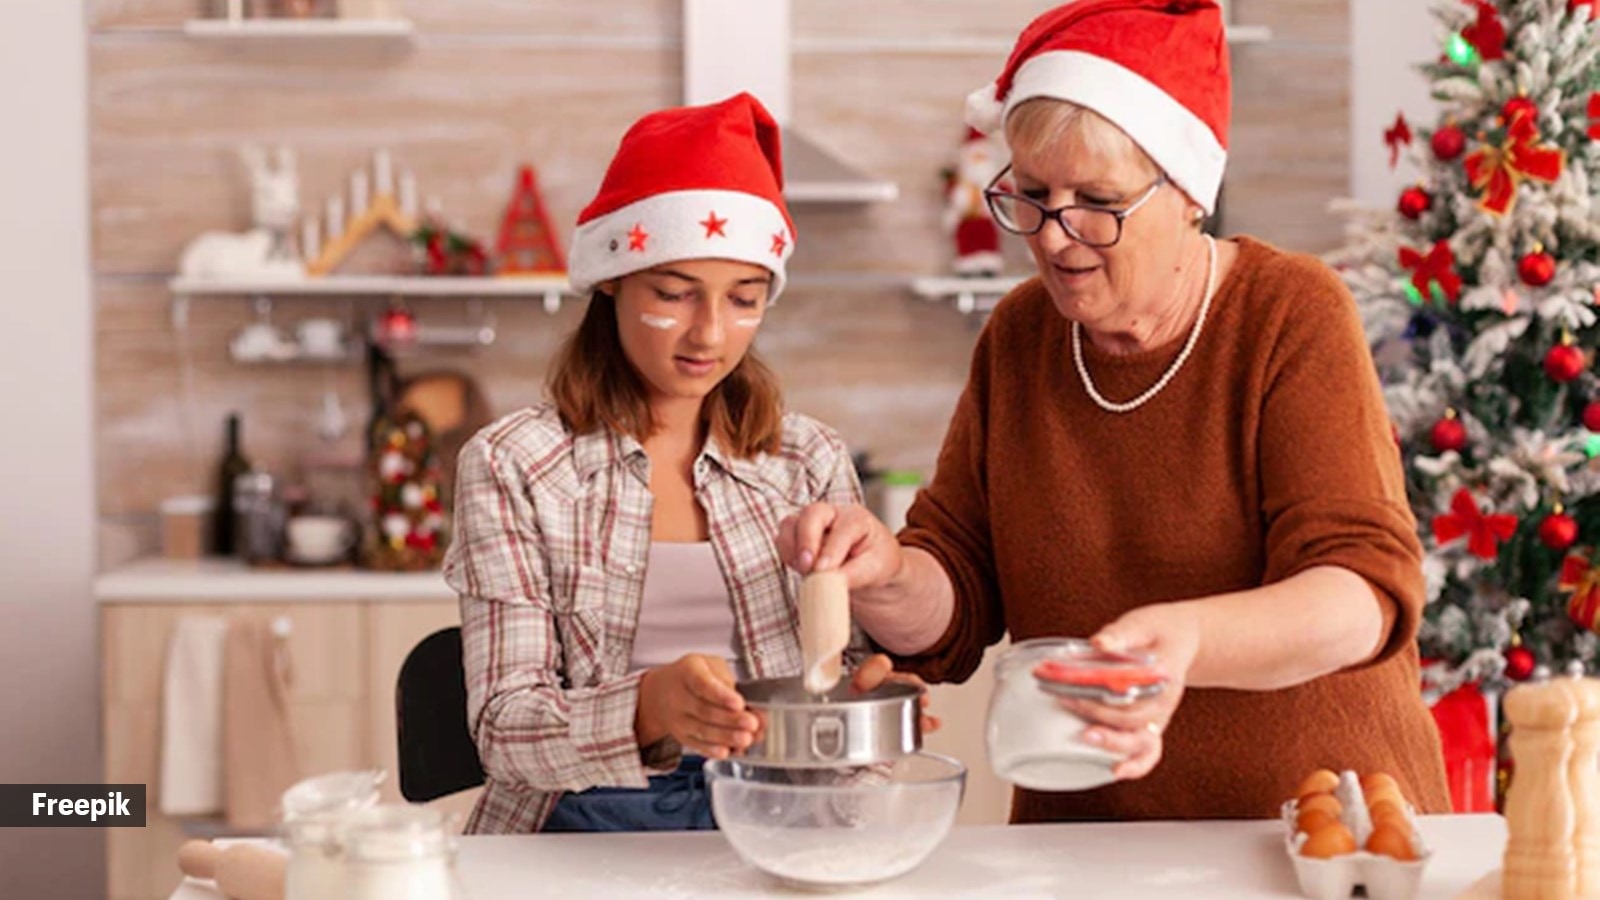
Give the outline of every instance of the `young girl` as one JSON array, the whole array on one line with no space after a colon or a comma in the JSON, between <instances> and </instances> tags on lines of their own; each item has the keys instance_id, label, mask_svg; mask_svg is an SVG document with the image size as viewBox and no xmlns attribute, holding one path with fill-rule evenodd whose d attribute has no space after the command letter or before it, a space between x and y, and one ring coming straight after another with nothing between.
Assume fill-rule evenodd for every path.
<instances>
[{"instance_id":1,"label":"young girl","mask_svg":"<svg viewBox=\"0 0 1600 900\"><path fill-rule=\"evenodd\" d=\"M718 104L653 112L627 131L596 198L580 215L569 272L575 290L592 292L587 314L552 367L550 401L504 418L477 435L460 453L455 538L445 575L461 599L469 723L487 775L486 788L466 827L474 833L714 828L700 771L702 757L725 758L751 746L759 724L734 687L737 679L798 675L797 577L781 564L775 545L777 522L810 502L859 503L859 487L847 450L834 431L783 408L776 377L750 350L766 309L779 295L796 238L782 198L778 128L756 99L744 93ZM876 658L858 672L857 685L883 680L888 661Z\"/></svg>"}]
</instances>

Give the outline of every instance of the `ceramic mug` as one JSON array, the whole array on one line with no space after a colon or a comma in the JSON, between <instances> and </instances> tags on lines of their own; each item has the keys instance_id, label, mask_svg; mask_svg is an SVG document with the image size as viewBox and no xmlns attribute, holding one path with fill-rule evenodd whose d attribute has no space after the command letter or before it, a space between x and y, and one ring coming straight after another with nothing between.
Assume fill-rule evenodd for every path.
<instances>
[{"instance_id":1,"label":"ceramic mug","mask_svg":"<svg viewBox=\"0 0 1600 900\"><path fill-rule=\"evenodd\" d=\"M302 352L307 355L321 357L337 356L344 352L344 329L342 323L334 319L322 318L301 320L296 327L296 333Z\"/></svg>"},{"instance_id":2,"label":"ceramic mug","mask_svg":"<svg viewBox=\"0 0 1600 900\"><path fill-rule=\"evenodd\" d=\"M317 564L337 561L349 552L354 543L357 531L353 522L337 516L310 515L291 518L286 526L288 554L292 561Z\"/></svg>"}]
</instances>

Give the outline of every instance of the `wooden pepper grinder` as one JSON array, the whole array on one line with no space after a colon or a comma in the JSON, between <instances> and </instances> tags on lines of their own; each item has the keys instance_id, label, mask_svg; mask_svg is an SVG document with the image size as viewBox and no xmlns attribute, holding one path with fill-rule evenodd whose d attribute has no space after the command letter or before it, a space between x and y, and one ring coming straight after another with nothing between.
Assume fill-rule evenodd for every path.
<instances>
[{"instance_id":1,"label":"wooden pepper grinder","mask_svg":"<svg viewBox=\"0 0 1600 900\"><path fill-rule=\"evenodd\" d=\"M1576 720L1572 728L1572 755L1569 765L1569 785L1573 799L1575 817L1573 842L1576 872L1576 891L1579 897L1600 898L1600 767L1600 700L1600 681L1592 678L1575 678L1562 682L1573 696L1576 710Z\"/></svg>"},{"instance_id":2,"label":"wooden pepper grinder","mask_svg":"<svg viewBox=\"0 0 1600 900\"><path fill-rule=\"evenodd\" d=\"M1510 746L1516 768L1506 800L1505 815L1509 836L1504 854L1502 896L1508 900L1571 900L1576 897L1576 865L1573 842L1575 813L1569 774L1573 751L1572 727L1578 714L1575 693L1559 681L1521 684L1506 693L1504 712L1511 727Z\"/></svg>"}]
</instances>

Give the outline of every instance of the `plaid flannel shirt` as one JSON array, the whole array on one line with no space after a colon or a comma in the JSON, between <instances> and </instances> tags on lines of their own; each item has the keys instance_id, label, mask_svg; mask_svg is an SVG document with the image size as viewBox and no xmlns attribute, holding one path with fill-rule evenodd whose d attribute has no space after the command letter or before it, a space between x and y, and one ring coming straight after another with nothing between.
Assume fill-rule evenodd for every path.
<instances>
[{"instance_id":1,"label":"plaid flannel shirt","mask_svg":"<svg viewBox=\"0 0 1600 900\"><path fill-rule=\"evenodd\" d=\"M575 436L564 427L553 405L546 403L507 416L481 432L461 450L456 488L455 537L445 561L445 579L460 596L468 721L488 780L465 829L471 833L525 833L540 828L562 793L598 786L646 787L648 775L675 768L682 751L670 739L648 749L639 747L634 731L640 673L629 670L651 535L650 461L636 439L607 430ZM792 412L784 417L781 452L733 459L710 437L693 466L694 494L708 517L710 540L733 606L739 661L753 678L792 676L801 672L797 612L799 577L780 562L775 543L779 520L812 502L860 503L860 488L848 451L834 431Z\"/></svg>"}]
</instances>

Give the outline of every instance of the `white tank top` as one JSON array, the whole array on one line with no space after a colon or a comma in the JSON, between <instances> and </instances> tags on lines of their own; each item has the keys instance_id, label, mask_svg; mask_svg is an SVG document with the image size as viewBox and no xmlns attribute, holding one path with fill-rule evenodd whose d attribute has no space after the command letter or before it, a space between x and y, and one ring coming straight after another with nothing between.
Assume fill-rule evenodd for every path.
<instances>
[{"instance_id":1,"label":"white tank top","mask_svg":"<svg viewBox=\"0 0 1600 900\"><path fill-rule=\"evenodd\" d=\"M726 658L738 673L734 615L728 591L710 543L675 543L651 542L631 660L632 671L670 664L690 652Z\"/></svg>"}]
</instances>

